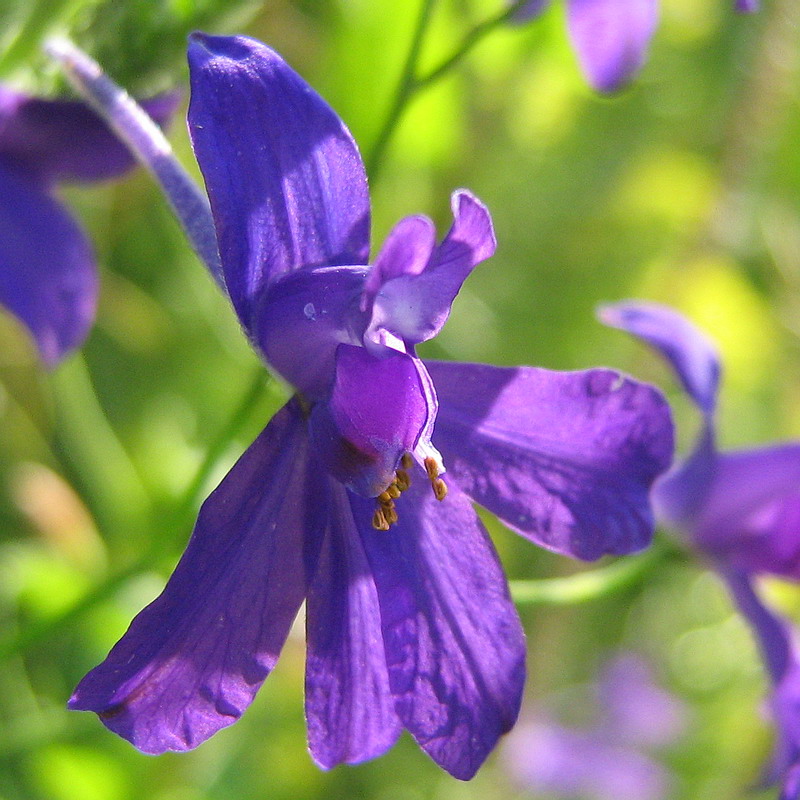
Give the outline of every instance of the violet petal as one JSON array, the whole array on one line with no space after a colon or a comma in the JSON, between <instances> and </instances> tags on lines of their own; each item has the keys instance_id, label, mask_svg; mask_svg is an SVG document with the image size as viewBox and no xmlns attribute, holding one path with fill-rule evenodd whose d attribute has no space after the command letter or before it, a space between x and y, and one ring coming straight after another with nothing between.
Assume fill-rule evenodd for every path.
<instances>
[{"instance_id":1,"label":"violet petal","mask_svg":"<svg viewBox=\"0 0 800 800\"><path fill-rule=\"evenodd\" d=\"M549 549L586 560L639 550L649 544L654 528L648 493L655 478L669 466L673 448L673 430L668 406L659 391L606 369L562 373L528 367L510 368L442 362L425 362L439 394L440 407L433 439L443 454L449 473L466 493L516 531Z\"/></svg>"},{"instance_id":2,"label":"violet petal","mask_svg":"<svg viewBox=\"0 0 800 800\"><path fill-rule=\"evenodd\" d=\"M760 8L760 0L736 0L735 5L735 10L742 13L752 13L757 12Z\"/></svg>"},{"instance_id":3,"label":"violet petal","mask_svg":"<svg viewBox=\"0 0 800 800\"><path fill-rule=\"evenodd\" d=\"M7 163L35 174L44 184L59 181L95 181L118 177L135 165L135 160L126 147L111 131L100 117L83 102L64 100L49 100L30 96L0 85L0 156ZM171 119L180 101L179 93L169 93L142 101L142 105L158 124L164 127Z\"/></svg>"},{"instance_id":4,"label":"violet petal","mask_svg":"<svg viewBox=\"0 0 800 800\"><path fill-rule=\"evenodd\" d=\"M351 494L352 509L376 581L391 689L401 721L433 760L457 778L465 780L472 777L495 745L499 736L510 729L518 714L524 681L525 645L522 629L494 548L466 497L453 484L444 502L436 502L422 470L414 470L410 489L396 501L399 520L387 534L371 529L372 502Z\"/></svg>"},{"instance_id":5,"label":"violet petal","mask_svg":"<svg viewBox=\"0 0 800 800\"><path fill-rule=\"evenodd\" d=\"M195 152L205 180L217 229L220 253L228 292L245 329L253 336L255 303L266 284L283 274L306 266L367 264L369 245L369 199L364 169L354 141L339 117L317 93L270 48L248 37L218 37L195 33L190 39L189 58L192 93L189 111L189 126Z\"/></svg>"},{"instance_id":6,"label":"violet petal","mask_svg":"<svg viewBox=\"0 0 800 800\"><path fill-rule=\"evenodd\" d=\"M326 770L340 763L357 763L382 754L394 744L402 729L390 690L380 623L380 614L376 589L353 518L346 491L340 484L331 481L330 521L319 557L315 576L309 588L307 606L306 712L308 723L309 748L316 762Z\"/></svg>"},{"instance_id":7,"label":"violet petal","mask_svg":"<svg viewBox=\"0 0 800 800\"><path fill-rule=\"evenodd\" d=\"M450 308L464 281L475 266L492 255L496 247L491 218L485 206L467 190L459 190L453 193L451 200L454 222L441 244L432 253L430 259L422 272L410 271L403 267L409 257L398 247L392 249L391 256L398 250L404 255L400 264L382 266L380 274L381 283L373 302L371 320L364 340L381 342L381 331L387 331L410 346L433 338L446 322L450 312ZM417 245L417 240L404 230L412 245ZM420 266L416 260L414 270Z\"/></svg>"},{"instance_id":8,"label":"violet petal","mask_svg":"<svg viewBox=\"0 0 800 800\"><path fill-rule=\"evenodd\" d=\"M375 358L364 348L341 344L336 351L336 375L330 400L316 405L312 411L310 428L316 451L331 475L357 493L367 496L375 496L381 493L393 479L399 461L404 452L413 450L431 414L435 414L435 409L431 409L414 359L406 354L392 351L384 358Z\"/></svg>"},{"instance_id":9,"label":"violet petal","mask_svg":"<svg viewBox=\"0 0 800 800\"><path fill-rule=\"evenodd\" d=\"M658 0L567 0L568 12L568 29L571 41L586 79L595 90L606 93L616 91L629 82L644 64L651 39L655 31L658 18Z\"/></svg>"},{"instance_id":10,"label":"violet petal","mask_svg":"<svg viewBox=\"0 0 800 800\"><path fill-rule=\"evenodd\" d=\"M84 341L94 318L98 289L95 261L89 244L84 235L63 207L25 174L9 168L0 160L0 268L0 302L25 324L33 336L43 361L51 367Z\"/></svg>"},{"instance_id":11,"label":"violet petal","mask_svg":"<svg viewBox=\"0 0 800 800\"><path fill-rule=\"evenodd\" d=\"M320 536L327 510L316 495L317 476L308 469L306 424L296 399L280 411L204 503L188 546L162 594L140 613L103 663L85 675L69 702L70 709L95 711L106 726L146 753L191 749L239 718L274 665L305 594L304 535Z\"/></svg>"},{"instance_id":12,"label":"violet petal","mask_svg":"<svg viewBox=\"0 0 800 800\"><path fill-rule=\"evenodd\" d=\"M685 390L705 414L710 416L715 411L721 372L721 367L717 349L708 336L680 313L667 306L655 303L638 301L628 301L602 306L598 309L598 316L603 323L621 329L639 338L654 348L665 358L675 371Z\"/></svg>"},{"instance_id":13,"label":"violet petal","mask_svg":"<svg viewBox=\"0 0 800 800\"><path fill-rule=\"evenodd\" d=\"M762 448L717 454L714 462L713 477L693 518L688 525L696 546L731 567L749 572L764 572L800 579L800 442ZM667 479L664 487L658 486L658 494L670 490L671 479Z\"/></svg>"}]
</instances>

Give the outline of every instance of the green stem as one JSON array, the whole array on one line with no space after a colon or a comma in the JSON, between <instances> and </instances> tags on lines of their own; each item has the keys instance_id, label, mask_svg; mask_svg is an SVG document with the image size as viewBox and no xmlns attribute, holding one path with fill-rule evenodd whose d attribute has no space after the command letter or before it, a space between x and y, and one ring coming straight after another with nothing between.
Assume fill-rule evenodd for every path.
<instances>
[{"instance_id":1,"label":"green stem","mask_svg":"<svg viewBox=\"0 0 800 800\"><path fill-rule=\"evenodd\" d=\"M416 77L417 63L422 47L426 30L435 4L435 0L422 0L419 16L392 105L370 155L367 159L367 171L373 187L377 181L386 149L402 117L410 99L416 91Z\"/></svg>"},{"instance_id":2,"label":"green stem","mask_svg":"<svg viewBox=\"0 0 800 800\"><path fill-rule=\"evenodd\" d=\"M111 575L68 608L53 616L0 639L0 661L13 656L55 633L109 597L130 579L150 568L166 555L177 536L188 524L188 515L193 512L198 500L198 495L230 443L247 420L251 411L261 397L269 381L261 369L226 425L209 447L203 461L174 508L166 535L156 535L146 552L132 564ZM170 535L168 531L174 531L175 535Z\"/></svg>"},{"instance_id":3,"label":"green stem","mask_svg":"<svg viewBox=\"0 0 800 800\"><path fill-rule=\"evenodd\" d=\"M0 57L0 72L8 72L22 62L28 60L39 44L45 32L58 20L67 4L66 0L40 0L34 6L10 43Z\"/></svg>"},{"instance_id":4,"label":"green stem","mask_svg":"<svg viewBox=\"0 0 800 800\"><path fill-rule=\"evenodd\" d=\"M516 603L528 605L546 605L557 606L576 605L593 601L609 596L634 585L657 564L664 560L674 550L661 544L656 543L642 555L623 558L608 566L567 577L539 580L522 580L510 581L512 598Z\"/></svg>"},{"instance_id":5,"label":"green stem","mask_svg":"<svg viewBox=\"0 0 800 800\"><path fill-rule=\"evenodd\" d=\"M431 15L434 0L423 0L419 18L398 86L394 101L369 157L366 161L371 183L374 186L380 173L388 146L410 104L419 92L437 81L446 74L494 29L507 22L527 0L518 0L493 16L478 24L469 31L455 51L422 77L417 76L417 65L427 25Z\"/></svg>"}]
</instances>

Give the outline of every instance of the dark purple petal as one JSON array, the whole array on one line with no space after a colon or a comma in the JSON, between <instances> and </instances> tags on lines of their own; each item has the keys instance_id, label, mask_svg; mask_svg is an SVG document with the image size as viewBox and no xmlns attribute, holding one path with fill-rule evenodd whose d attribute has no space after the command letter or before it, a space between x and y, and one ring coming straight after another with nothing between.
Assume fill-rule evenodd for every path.
<instances>
[{"instance_id":1,"label":"dark purple petal","mask_svg":"<svg viewBox=\"0 0 800 800\"><path fill-rule=\"evenodd\" d=\"M135 166L135 160L126 147L111 131L100 117L84 103L75 101L41 99L17 92L0 84L0 158L6 163L27 171L46 184L56 181L95 181L116 177ZM168 124L180 101L179 93L169 93L142 101L142 105L160 126Z\"/></svg>"},{"instance_id":2,"label":"dark purple petal","mask_svg":"<svg viewBox=\"0 0 800 800\"><path fill-rule=\"evenodd\" d=\"M770 782L779 782L783 784L781 798L787 800L796 800L800 765L800 655L798 651L795 633L785 621L765 606L755 591L752 578L741 572L727 571L722 574L733 596L737 607L751 626L773 683L773 690L770 703L777 730L777 739L774 756L765 778Z\"/></svg>"},{"instance_id":3,"label":"dark purple petal","mask_svg":"<svg viewBox=\"0 0 800 800\"><path fill-rule=\"evenodd\" d=\"M272 49L247 37L216 37L195 33L190 39L189 56L192 93L188 119L195 152L204 176L216 223L221 257L228 292L246 330L253 335L255 302L268 281L301 267L367 264L369 247L369 198L363 165L351 135L334 111Z\"/></svg>"},{"instance_id":4,"label":"dark purple petal","mask_svg":"<svg viewBox=\"0 0 800 800\"><path fill-rule=\"evenodd\" d=\"M382 754L394 744L402 729L394 708L394 699L390 690L380 622L380 613L376 589L353 518L346 490L340 485L330 482L331 490L329 524L319 557L316 574L308 592L307 617L306 713L308 722L309 748L316 762L325 769L341 763L357 763Z\"/></svg>"},{"instance_id":5,"label":"dark purple petal","mask_svg":"<svg viewBox=\"0 0 800 800\"><path fill-rule=\"evenodd\" d=\"M20 319L32 333L43 361L52 367L70 351L82 343L94 319L97 296L97 277L93 253L83 234L64 208L28 177L6 167L0 158L0 302Z\"/></svg>"},{"instance_id":6,"label":"dark purple petal","mask_svg":"<svg viewBox=\"0 0 800 800\"><path fill-rule=\"evenodd\" d=\"M511 728L518 714L524 680L525 645L523 632L494 549L467 498L453 484L444 502L436 502L422 470L414 471L411 488L396 501L399 521L386 533L371 528L372 502L351 494L351 505L377 585L390 685L401 721L433 760L457 778L471 779L500 736Z\"/></svg>"},{"instance_id":7,"label":"dark purple petal","mask_svg":"<svg viewBox=\"0 0 800 800\"><path fill-rule=\"evenodd\" d=\"M361 345L363 333L363 323L359 303L366 272L364 267L329 267L294 272L271 284L265 293L256 313L258 327L255 333L256 341L269 364L311 401L323 399L329 392L334 377L336 348L342 343Z\"/></svg>"},{"instance_id":8,"label":"dark purple petal","mask_svg":"<svg viewBox=\"0 0 800 800\"><path fill-rule=\"evenodd\" d=\"M598 316L603 323L623 330L641 339L654 348L665 358L675 371L685 390L707 416L715 411L720 380L721 368L718 353L714 344L701 330L680 313L666 306L649 302L627 301L598 308Z\"/></svg>"},{"instance_id":9,"label":"dark purple petal","mask_svg":"<svg viewBox=\"0 0 800 800\"><path fill-rule=\"evenodd\" d=\"M550 0L527 0L527 2L523 2L514 12L511 18L511 22L522 23L527 22L541 15L550 5Z\"/></svg>"},{"instance_id":10,"label":"dark purple petal","mask_svg":"<svg viewBox=\"0 0 800 800\"><path fill-rule=\"evenodd\" d=\"M658 0L567 0L568 10L568 28L571 41L586 79L594 89L600 92L613 92L621 88L634 77L644 63L650 42L656 28L658 17Z\"/></svg>"},{"instance_id":11,"label":"dark purple petal","mask_svg":"<svg viewBox=\"0 0 800 800\"><path fill-rule=\"evenodd\" d=\"M789 444L715 455L711 482L701 496L701 503L694 516L685 523L696 545L719 562L747 572L765 572L800 579L800 443ZM669 478L657 490L659 495L670 490L675 478ZM684 490L688 493L698 489L686 483Z\"/></svg>"},{"instance_id":12,"label":"dark purple petal","mask_svg":"<svg viewBox=\"0 0 800 800\"><path fill-rule=\"evenodd\" d=\"M409 355L392 351L385 358L376 358L363 348L343 344L338 347L336 355L336 374L330 401L315 405L311 417L311 431L315 449L331 475L354 491L367 497L379 495L390 483L403 453L413 450L429 418L437 410L429 408L429 400L419 374L417 362Z\"/></svg>"},{"instance_id":13,"label":"dark purple petal","mask_svg":"<svg viewBox=\"0 0 800 800\"><path fill-rule=\"evenodd\" d=\"M296 399L281 410L204 503L188 547L162 594L140 613L106 659L82 680L70 701L71 709L96 711L105 725L146 753L191 749L239 718L274 665L305 593L304 537L321 537L327 509L316 493L319 477L308 468L306 423Z\"/></svg>"},{"instance_id":14,"label":"dark purple petal","mask_svg":"<svg viewBox=\"0 0 800 800\"><path fill-rule=\"evenodd\" d=\"M442 242L433 252L423 271L419 272L422 230L412 235L408 225L400 231L394 230L393 235L407 237L408 249L402 248L393 240L379 272L380 287L374 286L375 295L370 323L364 341L381 342L383 330L411 345L433 338L446 322L451 306L465 279L476 265L493 254L496 246L490 215L485 206L466 190L458 190L451 195L454 223ZM415 258L411 259L407 250L413 250ZM376 282L371 273L368 282Z\"/></svg>"},{"instance_id":15,"label":"dark purple petal","mask_svg":"<svg viewBox=\"0 0 800 800\"><path fill-rule=\"evenodd\" d=\"M758 11L760 7L760 3L759 0L736 0L735 7L736 11L744 13L752 13Z\"/></svg>"},{"instance_id":16,"label":"dark purple petal","mask_svg":"<svg viewBox=\"0 0 800 800\"><path fill-rule=\"evenodd\" d=\"M605 369L563 373L526 367L506 368L459 363L425 362L439 394L440 407L433 439L443 454L448 473L470 497L497 515L507 525L546 548L587 560L639 550L649 543L654 529L648 493L655 478L669 466L673 448L673 431L669 408L658 390Z\"/></svg>"}]
</instances>

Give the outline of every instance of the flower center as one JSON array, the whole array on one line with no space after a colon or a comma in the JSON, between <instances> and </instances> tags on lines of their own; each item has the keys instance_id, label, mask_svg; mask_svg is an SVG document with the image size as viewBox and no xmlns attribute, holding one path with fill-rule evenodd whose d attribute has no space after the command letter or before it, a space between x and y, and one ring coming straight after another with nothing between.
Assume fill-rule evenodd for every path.
<instances>
[{"instance_id":1,"label":"flower center","mask_svg":"<svg viewBox=\"0 0 800 800\"><path fill-rule=\"evenodd\" d=\"M409 471L413 464L412 456L407 451L401 458L401 467L396 470L395 477L388 487L376 499L376 508L372 518L372 526L377 530L386 531L399 520L395 502L410 485L410 478ZM439 501L443 501L447 494L447 486L443 479L439 477L439 468L435 458L426 457L423 463L435 497Z\"/></svg>"}]
</instances>

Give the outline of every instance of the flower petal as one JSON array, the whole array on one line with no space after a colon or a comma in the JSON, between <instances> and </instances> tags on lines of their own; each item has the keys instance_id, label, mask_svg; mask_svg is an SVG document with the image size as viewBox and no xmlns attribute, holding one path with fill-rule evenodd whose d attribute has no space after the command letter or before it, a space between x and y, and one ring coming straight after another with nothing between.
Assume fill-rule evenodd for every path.
<instances>
[{"instance_id":1,"label":"flower petal","mask_svg":"<svg viewBox=\"0 0 800 800\"><path fill-rule=\"evenodd\" d=\"M135 166L135 160L127 148L111 131L100 117L84 103L75 101L41 99L17 92L5 86L0 86L0 156L7 163L36 175L44 183L59 181L94 181L117 177ZM168 124L180 101L179 93L168 93L142 101L142 106L162 128Z\"/></svg>"},{"instance_id":2,"label":"flower petal","mask_svg":"<svg viewBox=\"0 0 800 800\"><path fill-rule=\"evenodd\" d=\"M434 251L421 273L417 253L422 250L417 238L411 236L408 226L401 231L394 229L391 251L399 250L394 240L404 234L416 257L412 260L404 250L402 262L414 264L413 269L403 268L402 264L383 268L377 274L381 282L379 287L371 287L377 294L374 299L370 324L365 336L366 341L381 342L381 331L386 330L410 346L433 338L445 324L450 312L450 308L464 281L475 266L492 255L496 247L491 218L485 206L465 189L453 193L451 203L455 222L441 244ZM375 281L371 272L368 281Z\"/></svg>"},{"instance_id":3,"label":"flower petal","mask_svg":"<svg viewBox=\"0 0 800 800\"><path fill-rule=\"evenodd\" d=\"M515 9L511 17L510 21L514 23L523 23L531 20L541 15L550 5L550 0L527 0L527 2L523 2L519 7Z\"/></svg>"},{"instance_id":4,"label":"flower petal","mask_svg":"<svg viewBox=\"0 0 800 800\"><path fill-rule=\"evenodd\" d=\"M296 271L272 283L265 292L256 314L258 325L254 336L268 363L309 400L315 402L327 396L334 379L336 347L342 343L360 346L363 332L359 302L366 272L366 268L341 266Z\"/></svg>"},{"instance_id":5,"label":"flower petal","mask_svg":"<svg viewBox=\"0 0 800 800\"><path fill-rule=\"evenodd\" d=\"M393 351L383 358L376 358L363 348L342 344L337 348L335 380L331 397L327 403L318 403L312 412L310 428L316 451L332 476L359 494L373 497L381 493L393 479L399 461L404 452L413 450L431 414L435 415L419 375L417 363L411 356Z\"/></svg>"},{"instance_id":6,"label":"flower petal","mask_svg":"<svg viewBox=\"0 0 800 800\"><path fill-rule=\"evenodd\" d=\"M716 455L709 485L694 516L687 524L695 544L718 561L731 567L749 572L765 572L800 579L800 442ZM657 488L658 496L671 491L671 484L680 477L669 477Z\"/></svg>"},{"instance_id":7,"label":"flower petal","mask_svg":"<svg viewBox=\"0 0 800 800\"><path fill-rule=\"evenodd\" d=\"M353 518L346 491L341 485L331 481L330 522L322 547L315 576L308 593L307 613L306 713L308 722L309 748L316 762L326 770L340 763L356 763L381 755L395 743L402 729L390 690L380 624L380 613L376 589Z\"/></svg>"},{"instance_id":8,"label":"flower petal","mask_svg":"<svg viewBox=\"0 0 800 800\"><path fill-rule=\"evenodd\" d=\"M516 722L524 682L525 638L493 546L466 497L453 484L444 502L436 502L422 471L416 469L410 489L396 501L399 520L388 534L369 527L373 506L369 501L351 494L351 505L377 585L390 685L400 719L428 755L456 778L471 779L499 738Z\"/></svg>"},{"instance_id":9,"label":"flower petal","mask_svg":"<svg viewBox=\"0 0 800 800\"><path fill-rule=\"evenodd\" d=\"M64 208L25 175L9 169L0 161L0 302L21 320L32 333L43 361L51 367L83 342L94 319L97 296L97 276L93 253L83 234Z\"/></svg>"},{"instance_id":10,"label":"flower petal","mask_svg":"<svg viewBox=\"0 0 800 800\"><path fill-rule=\"evenodd\" d=\"M189 111L189 125L194 149L206 183L217 228L221 260L228 291L245 329L253 334L255 302L267 282L300 267L367 264L369 247L369 199L365 173L356 145L342 121L320 96L270 48L248 37L217 37L194 33L190 39L189 54L192 93Z\"/></svg>"},{"instance_id":11,"label":"flower petal","mask_svg":"<svg viewBox=\"0 0 800 800\"><path fill-rule=\"evenodd\" d=\"M760 0L736 0L735 7L736 11L743 13L752 13L757 12L760 8Z\"/></svg>"},{"instance_id":12,"label":"flower petal","mask_svg":"<svg viewBox=\"0 0 800 800\"><path fill-rule=\"evenodd\" d=\"M465 492L515 530L546 548L587 560L639 550L649 544L654 528L648 493L655 478L669 466L673 447L673 429L668 407L659 391L606 369L564 373L526 367L506 368L460 363L425 362L439 394L440 407L433 439L444 457L448 472Z\"/></svg>"},{"instance_id":13,"label":"flower petal","mask_svg":"<svg viewBox=\"0 0 800 800\"><path fill-rule=\"evenodd\" d=\"M314 494L318 477L307 468L307 427L296 399L281 410L204 503L186 551L162 594L140 613L106 659L82 680L70 701L71 709L96 711L105 725L146 753L191 749L239 718L274 665L305 593L304 539L320 537L327 510Z\"/></svg>"},{"instance_id":14,"label":"flower petal","mask_svg":"<svg viewBox=\"0 0 800 800\"><path fill-rule=\"evenodd\" d=\"M637 73L644 63L649 45L657 24L658 16L658 0L568 0L568 28L571 41L586 79L594 89L600 92L613 92L621 88Z\"/></svg>"},{"instance_id":15,"label":"flower petal","mask_svg":"<svg viewBox=\"0 0 800 800\"><path fill-rule=\"evenodd\" d=\"M602 306L598 310L598 316L603 323L626 331L642 340L657 350L668 362L675 371L685 390L705 414L711 416L716 407L721 371L718 352L712 341L698 328L684 316L667 306L648 302L625 301L620 303Z\"/></svg>"}]
</instances>

